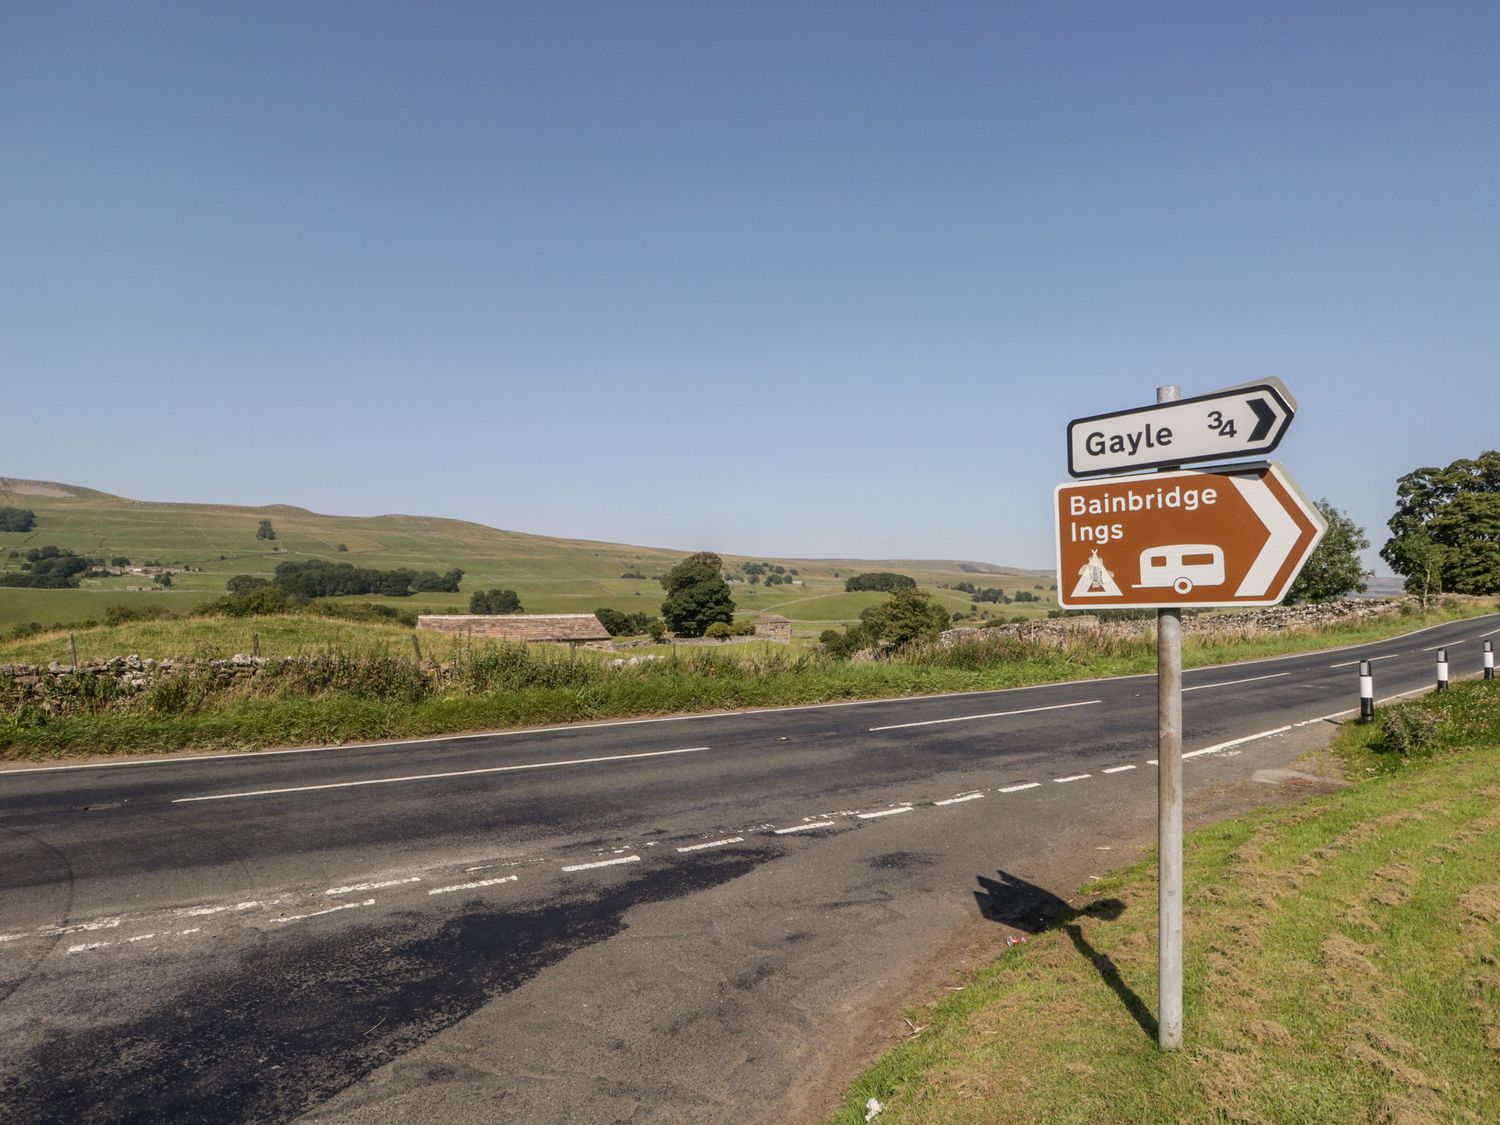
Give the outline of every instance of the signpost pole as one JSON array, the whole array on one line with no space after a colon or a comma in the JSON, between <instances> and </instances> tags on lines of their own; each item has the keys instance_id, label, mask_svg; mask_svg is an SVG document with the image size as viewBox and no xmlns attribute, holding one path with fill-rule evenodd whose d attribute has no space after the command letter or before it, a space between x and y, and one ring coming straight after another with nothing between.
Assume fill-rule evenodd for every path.
<instances>
[{"instance_id":1,"label":"signpost pole","mask_svg":"<svg viewBox=\"0 0 1500 1125\"><path fill-rule=\"evenodd\" d=\"M1183 878L1182 855L1183 811L1182 772L1182 660L1180 607L1157 610L1158 668L1159 997L1158 1034L1160 1048L1171 1051L1181 1047L1183 1027ZM1176 402L1180 391L1176 385L1157 388L1157 403Z\"/></svg>"}]
</instances>

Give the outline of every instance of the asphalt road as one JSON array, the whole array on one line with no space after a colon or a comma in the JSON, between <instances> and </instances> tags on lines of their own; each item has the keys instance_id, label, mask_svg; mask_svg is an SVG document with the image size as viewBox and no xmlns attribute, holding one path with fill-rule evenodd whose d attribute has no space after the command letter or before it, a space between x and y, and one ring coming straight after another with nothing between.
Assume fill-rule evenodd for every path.
<instances>
[{"instance_id":1,"label":"asphalt road","mask_svg":"<svg viewBox=\"0 0 1500 1125\"><path fill-rule=\"evenodd\" d=\"M780 1122L819 1111L840 1077L885 1034L872 1022L983 919L1026 927L1073 890L1058 874L1105 868L1154 830L1155 677L1131 677L1006 691L593 725L398 744L0 772L0 1117L8 1121L279 1121ZM1494 615L1357 648L1187 672L1184 707L1189 814L1326 731L1329 719L1357 706L1357 659L1372 656L1380 698L1431 687L1436 647L1447 647L1455 679L1478 673L1482 637L1500 638Z\"/></svg>"}]
</instances>

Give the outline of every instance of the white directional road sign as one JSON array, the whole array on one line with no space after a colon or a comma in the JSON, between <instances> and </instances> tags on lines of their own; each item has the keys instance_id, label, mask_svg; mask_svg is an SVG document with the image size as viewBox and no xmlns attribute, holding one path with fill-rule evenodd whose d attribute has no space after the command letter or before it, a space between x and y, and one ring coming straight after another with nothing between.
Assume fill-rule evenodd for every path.
<instances>
[{"instance_id":1,"label":"white directional road sign","mask_svg":"<svg viewBox=\"0 0 1500 1125\"><path fill-rule=\"evenodd\" d=\"M1272 378L1187 399L1073 420L1068 427L1069 473L1075 477L1126 472L1265 454L1276 448L1292 421L1297 404L1282 381Z\"/></svg>"}]
</instances>

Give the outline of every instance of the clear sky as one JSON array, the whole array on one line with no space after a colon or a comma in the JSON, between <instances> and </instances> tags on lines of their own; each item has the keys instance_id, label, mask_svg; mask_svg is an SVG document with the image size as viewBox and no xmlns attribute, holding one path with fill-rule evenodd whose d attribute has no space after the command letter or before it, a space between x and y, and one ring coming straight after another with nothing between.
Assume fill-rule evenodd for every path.
<instances>
[{"instance_id":1,"label":"clear sky","mask_svg":"<svg viewBox=\"0 0 1500 1125\"><path fill-rule=\"evenodd\" d=\"M1157 384L1178 383L1185 396L1274 374L1298 396L1301 412L1277 455L1312 497L1328 497L1383 543L1399 474L1500 445L1500 4L1480 3L582 3L79 3L13 0L0 8L0 358L4 411L0 474L60 480L148 500L299 504L322 512L441 514L529 532L771 556L942 557L1050 567L1052 487L1066 477L1065 426L1072 417L1151 403Z\"/></svg>"}]
</instances>

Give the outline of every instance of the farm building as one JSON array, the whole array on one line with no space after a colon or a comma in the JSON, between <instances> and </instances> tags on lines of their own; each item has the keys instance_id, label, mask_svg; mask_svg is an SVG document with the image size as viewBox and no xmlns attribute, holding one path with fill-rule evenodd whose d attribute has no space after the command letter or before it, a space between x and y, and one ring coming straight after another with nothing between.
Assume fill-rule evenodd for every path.
<instances>
[{"instance_id":1,"label":"farm building","mask_svg":"<svg viewBox=\"0 0 1500 1125\"><path fill-rule=\"evenodd\" d=\"M788 618L775 614L765 614L758 617L755 624L755 634L757 638L785 643L790 643L792 636L792 623Z\"/></svg>"},{"instance_id":2,"label":"farm building","mask_svg":"<svg viewBox=\"0 0 1500 1125\"><path fill-rule=\"evenodd\" d=\"M516 615L420 615L417 628L438 632L490 637L522 642L581 644L610 641L610 635L594 614Z\"/></svg>"}]
</instances>

